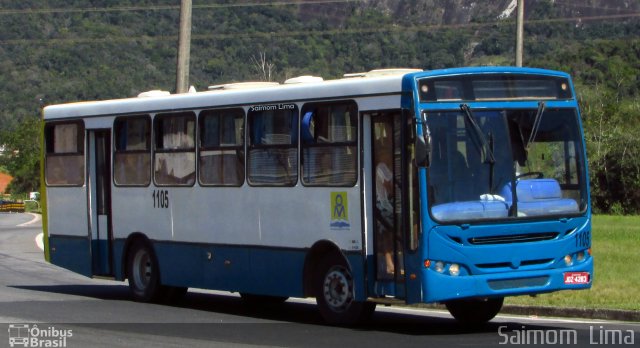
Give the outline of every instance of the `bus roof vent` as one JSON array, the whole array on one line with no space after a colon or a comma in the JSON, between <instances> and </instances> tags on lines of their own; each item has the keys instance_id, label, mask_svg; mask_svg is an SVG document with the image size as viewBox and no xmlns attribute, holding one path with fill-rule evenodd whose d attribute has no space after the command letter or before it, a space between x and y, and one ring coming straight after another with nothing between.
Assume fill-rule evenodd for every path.
<instances>
[{"instance_id":1,"label":"bus roof vent","mask_svg":"<svg viewBox=\"0 0 640 348\"><path fill-rule=\"evenodd\" d=\"M400 68L391 68L387 69L378 69L372 70L368 72L354 73L346 74L342 75L346 78L363 77L377 77L395 75L402 75L410 73L423 71L422 69Z\"/></svg>"},{"instance_id":2,"label":"bus roof vent","mask_svg":"<svg viewBox=\"0 0 640 348\"><path fill-rule=\"evenodd\" d=\"M320 82L324 81L322 77L306 75L302 76L300 76L288 79L283 83L286 84L290 84L309 83L313 83Z\"/></svg>"},{"instance_id":3,"label":"bus roof vent","mask_svg":"<svg viewBox=\"0 0 640 348\"><path fill-rule=\"evenodd\" d=\"M279 85L279 82L242 82L238 83L232 83L228 84L208 86L208 90L211 91L227 90L250 89L255 89L262 88L271 87Z\"/></svg>"},{"instance_id":4,"label":"bus roof vent","mask_svg":"<svg viewBox=\"0 0 640 348\"><path fill-rule=\"evenodd\" d=\"M138 95L139 98L154 97L159 97L166 96L170 95L170 92L166 91L158 90L152 90L144 92L143 92L139 94Z\"/></svg>"}]
</instances>

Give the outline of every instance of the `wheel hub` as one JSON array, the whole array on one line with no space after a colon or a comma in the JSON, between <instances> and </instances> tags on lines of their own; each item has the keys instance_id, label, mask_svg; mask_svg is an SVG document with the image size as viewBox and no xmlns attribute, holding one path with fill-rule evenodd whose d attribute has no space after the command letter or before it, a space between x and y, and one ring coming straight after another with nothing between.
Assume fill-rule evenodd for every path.
<instances>
[{"instance_id":1,"label":"wheel hub","mask_svg":"<svg viewBox=\"0 0 640 348\"><path fill-rule=\"evenodd\" d=\"M326 303L336 311L342 311L352 302L352 279L343 267L333 267L327 274L323 284L324 296Z\"/></svg>"},{"instance_id":2,"label":"wheel hub","mask_svg":"<svg viewBox=\"0 0 640 348\"><path fill-rule=\"evenodd\" d=\"M134 259L134 270L136 270L133 275L134 281L137 288L142 290L146 288L150 281L152 273L152 267L150 258L148 254L144 250L140 250L136 255Z\"/></svg>"}]
</instances>

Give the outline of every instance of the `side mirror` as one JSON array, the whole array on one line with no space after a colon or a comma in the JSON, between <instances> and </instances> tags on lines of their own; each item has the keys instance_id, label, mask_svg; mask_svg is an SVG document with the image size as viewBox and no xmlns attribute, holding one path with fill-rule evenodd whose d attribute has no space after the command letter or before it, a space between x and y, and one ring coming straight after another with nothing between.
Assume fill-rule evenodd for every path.
<instances>
[{"instance_id":1,"label":"side mirror","mask_svg":"<svg viewBox=\"0 0 640 348\"><path fill-rule=\"evenodd\" d=\"M422 121L416 122L415 153L416 165L419 167L429 167L430 163L432 148L430 131L424 120L420 120ZM421 129L421 132L418 130Z\"/></svg>"}]
</instances>

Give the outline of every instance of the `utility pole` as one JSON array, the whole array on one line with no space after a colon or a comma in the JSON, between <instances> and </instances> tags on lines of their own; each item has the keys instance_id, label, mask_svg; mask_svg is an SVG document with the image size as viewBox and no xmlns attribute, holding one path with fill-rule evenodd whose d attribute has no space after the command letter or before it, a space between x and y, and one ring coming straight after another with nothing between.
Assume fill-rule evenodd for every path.
<instances>
[{"instance_id":1,"label":"utility pole","mask_svg":"<svg viewBox=\"0 0 640 348\"><path fill-rule=\"evenodd\" d=\"M516 37L516 53L515 62L517 67L522 67L523 63L523 40L524 32L523 34L524 20L524 0L517 0L517 21L516 26L517 24Z\"/></svg>"},{"instance_id":2,"label":"utility pole","mask_svg":"<svg viewBox=\"0 0 640 348\"><path fill-rule=\"evenodd\" d=\"M176 86L176 93L184 93L188 92L189 78L190 44L191 38L192 0L181 0L180 24L178 48Z\"/></svg>"}]
</instances>

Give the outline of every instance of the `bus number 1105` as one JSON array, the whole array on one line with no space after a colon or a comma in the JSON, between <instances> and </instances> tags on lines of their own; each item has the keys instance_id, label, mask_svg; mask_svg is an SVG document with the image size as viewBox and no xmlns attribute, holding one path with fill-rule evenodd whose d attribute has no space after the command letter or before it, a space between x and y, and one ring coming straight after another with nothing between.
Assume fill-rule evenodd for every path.
<instances>
[{"instance_id":1,"label":"bus number 1105","mask_svg":"<svg viewBox=\"0 0 640 348\"><path fill-rule=\"evenodd\" d=\"M168 190L154 190L152 194L154 208L169 208L169 194Z\"/></svg>"}]
</instances>

